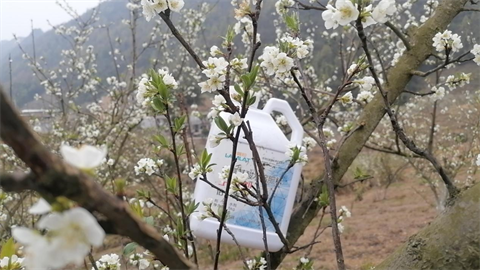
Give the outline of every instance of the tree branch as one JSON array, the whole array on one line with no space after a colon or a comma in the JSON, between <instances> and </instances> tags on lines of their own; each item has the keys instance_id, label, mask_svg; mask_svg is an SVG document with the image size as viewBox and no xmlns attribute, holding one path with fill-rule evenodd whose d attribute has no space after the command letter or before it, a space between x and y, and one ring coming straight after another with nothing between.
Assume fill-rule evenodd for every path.
<instances>
[{"instance_id":1,"label":"tree branch","mask_svg":"<svg viewBox=\"0 0 480 270\"><path fill-rule=\"evenodd\" d=\"M191 269L196 268L182 256L151 226L147 224L131 210L128 204L102 188L96 181L79 170L65 163L43 146L32 131L22 119L5 96L0 85L0 136L3 141L10 146L33 172L27 176L16 175L12 176L1 176L0 185L7 191L19 191L28 189L36 191L43 195L55 197L64 196L76 202L91 211L97 211L105 216L114 226L118 234L129 237L136 242L152 252L161 262L173 269Z\"/></svg>"}]
</instances>

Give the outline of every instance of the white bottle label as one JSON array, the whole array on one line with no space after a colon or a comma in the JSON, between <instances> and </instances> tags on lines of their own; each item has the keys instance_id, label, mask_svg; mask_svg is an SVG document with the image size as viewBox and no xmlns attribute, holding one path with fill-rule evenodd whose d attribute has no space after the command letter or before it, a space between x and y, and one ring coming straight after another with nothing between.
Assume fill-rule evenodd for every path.
<instances>
[{"instance_id":1,"label":"white bottle label","mask_svg":"<svg viewBox=\"0 0 480 270\"><path fill-rule=\"evenodd\" d=\"M285 173L289 163L289 158L282 152L257 146L258 151L264 166L264 171L267 184L269 197L271 197L273 190L278 183L271 205L271 209L276 221L280 225L283 218L291 184L293 172L293 168ZM228 215L227 224L237 225L254 229L262 230L260 218L260 210L258 206L251 206L237 200L229 196L228 203ZM223 142L215 148L212 157L211 163L215 163L214 172L207 174L207 180L221 189L225 190L226 180L220 180L218 173L224 166L230 166L231 162L232 148L232 143ZM248 144L239 142L236 155L237 159L235 166L234 173L248 173L248 178L245 183L253 190L257 188L255 167L251 152ZM224 193L209 187L208 191L202 194L203 199L212 198L212 209L216 212L223 207ZM264 220L267 231L274 231L273 225L269 220L267 214L262 207ZM230 194L236 194L232 188L233 184L231 185ZM250 200L257 201L257 199L249 196ZM202 206L199 211L204 211ZM261 183L258 183L261 188ZM284 173L286 174L281 178Z\"/></svg>"}]
</instances>

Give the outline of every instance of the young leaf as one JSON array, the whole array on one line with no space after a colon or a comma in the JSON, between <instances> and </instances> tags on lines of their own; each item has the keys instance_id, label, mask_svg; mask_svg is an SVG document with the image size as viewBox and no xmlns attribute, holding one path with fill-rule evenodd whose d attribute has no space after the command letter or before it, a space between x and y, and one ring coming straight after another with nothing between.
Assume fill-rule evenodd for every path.
<instances>
[{"instance_id":1,"label":"young leaf","mask_svg":"<svg viewBox=\"0 0 480 270\"><path fill-rule=\"evenodd\" d=\"M132 242L128 244L124 247L123 251L123 255L128 255L133 252L134 252L138 245L137 243L133 242Z\"/></svg>"},{"instance_id":2,"label":"young leaf","mask_svg":"<svg viewBox=\"0 0 480 270\"><path fill-rule=\"evenodd\" d=\"M224 121L222 117L218 116L219 117L216 117L214 121L215 121L216 124L219 129L225 132L228 134L230 134L226 132L228 131L228 126L225 121Z\"/></svg>"},{"instance_id":3,"label":"young leaf","mask_svg":"<svg viewBox=\"0 0 480 270\"><path fill-rule=\"evenodd\" d=\"M2 258L6 257L11 258L11 256L15 254L15 244L13 238L9 238L2 247L0 254L0 258Z\"/></svg>"}]
</instances>

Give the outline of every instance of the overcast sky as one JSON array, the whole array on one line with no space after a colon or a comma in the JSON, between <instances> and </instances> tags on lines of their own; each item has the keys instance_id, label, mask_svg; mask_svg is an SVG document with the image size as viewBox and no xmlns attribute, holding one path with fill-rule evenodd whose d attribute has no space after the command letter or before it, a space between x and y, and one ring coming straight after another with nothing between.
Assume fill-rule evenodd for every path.
<instances>
[{"instance_id":1,"label":"overcast sky","mask_svg":"<svg viewBox=\"0 0 480 270\"><path fill-rule=\"evenodd\" d=\"M15 33L17 36L22 37L26 36L30 33L31 27L31 21L32 19L34 28L39 28L45 31L51 28L47 21L48 19L51 24L56 25L69 21L71 18L65 11L56 4L56 0L0 0L0 40L9 40L13 38L12 34ZM67 0L65 1L76 10L80 15L90 8L97 6L100 1L98 0Z\"/></svg>"}]
</instances>

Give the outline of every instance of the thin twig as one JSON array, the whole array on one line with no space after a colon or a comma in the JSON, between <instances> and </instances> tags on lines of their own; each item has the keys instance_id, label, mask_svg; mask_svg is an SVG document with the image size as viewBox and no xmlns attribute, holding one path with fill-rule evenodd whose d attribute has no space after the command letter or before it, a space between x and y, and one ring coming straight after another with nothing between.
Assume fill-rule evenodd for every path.
<instances>
[{"instance_id":1,"label":"thin twig","mask_svg":"<svg viewBox=\"0 0 480 270\"><path fill-rule=\"evenodd\" d=\"M199 67L199 68L204 69L206 68L202 62L199 57L194 51L190 45L188 44L170 19L170 10L168 9L164 12L159 13L160 16L168 26L172 33L192 57Z\"/></svg>"},{"instance_id":2,"label":"thin twig","mask_svg":"<svg viewBox=\"0 0 480 270\"><path fill-rule=\"evenodd\" d=\"M422 156L430 162L438 173L439 173L447 188L450 196L452 198L458 194L458 190L453 183L443 168L438 162L436 158L431 153L426 150L418 148L415 144L411 139L407 137L404 131L400 126L397 119L396 115L392 111L390 104L387 97L387 93L385 92L376 72L374 68L374 64L370 53L368 47L367 38L363 29L363 27L360 17L356 22L357 31L359 37L362 42L363 46L362 46L368 61L369 65L369 69L371 74L374 79L379 90L384 100L385 106L387 113L390 118L392 126L395 132L402 141L406 147L416 154Z\"/></svg>"}]
</instances>

